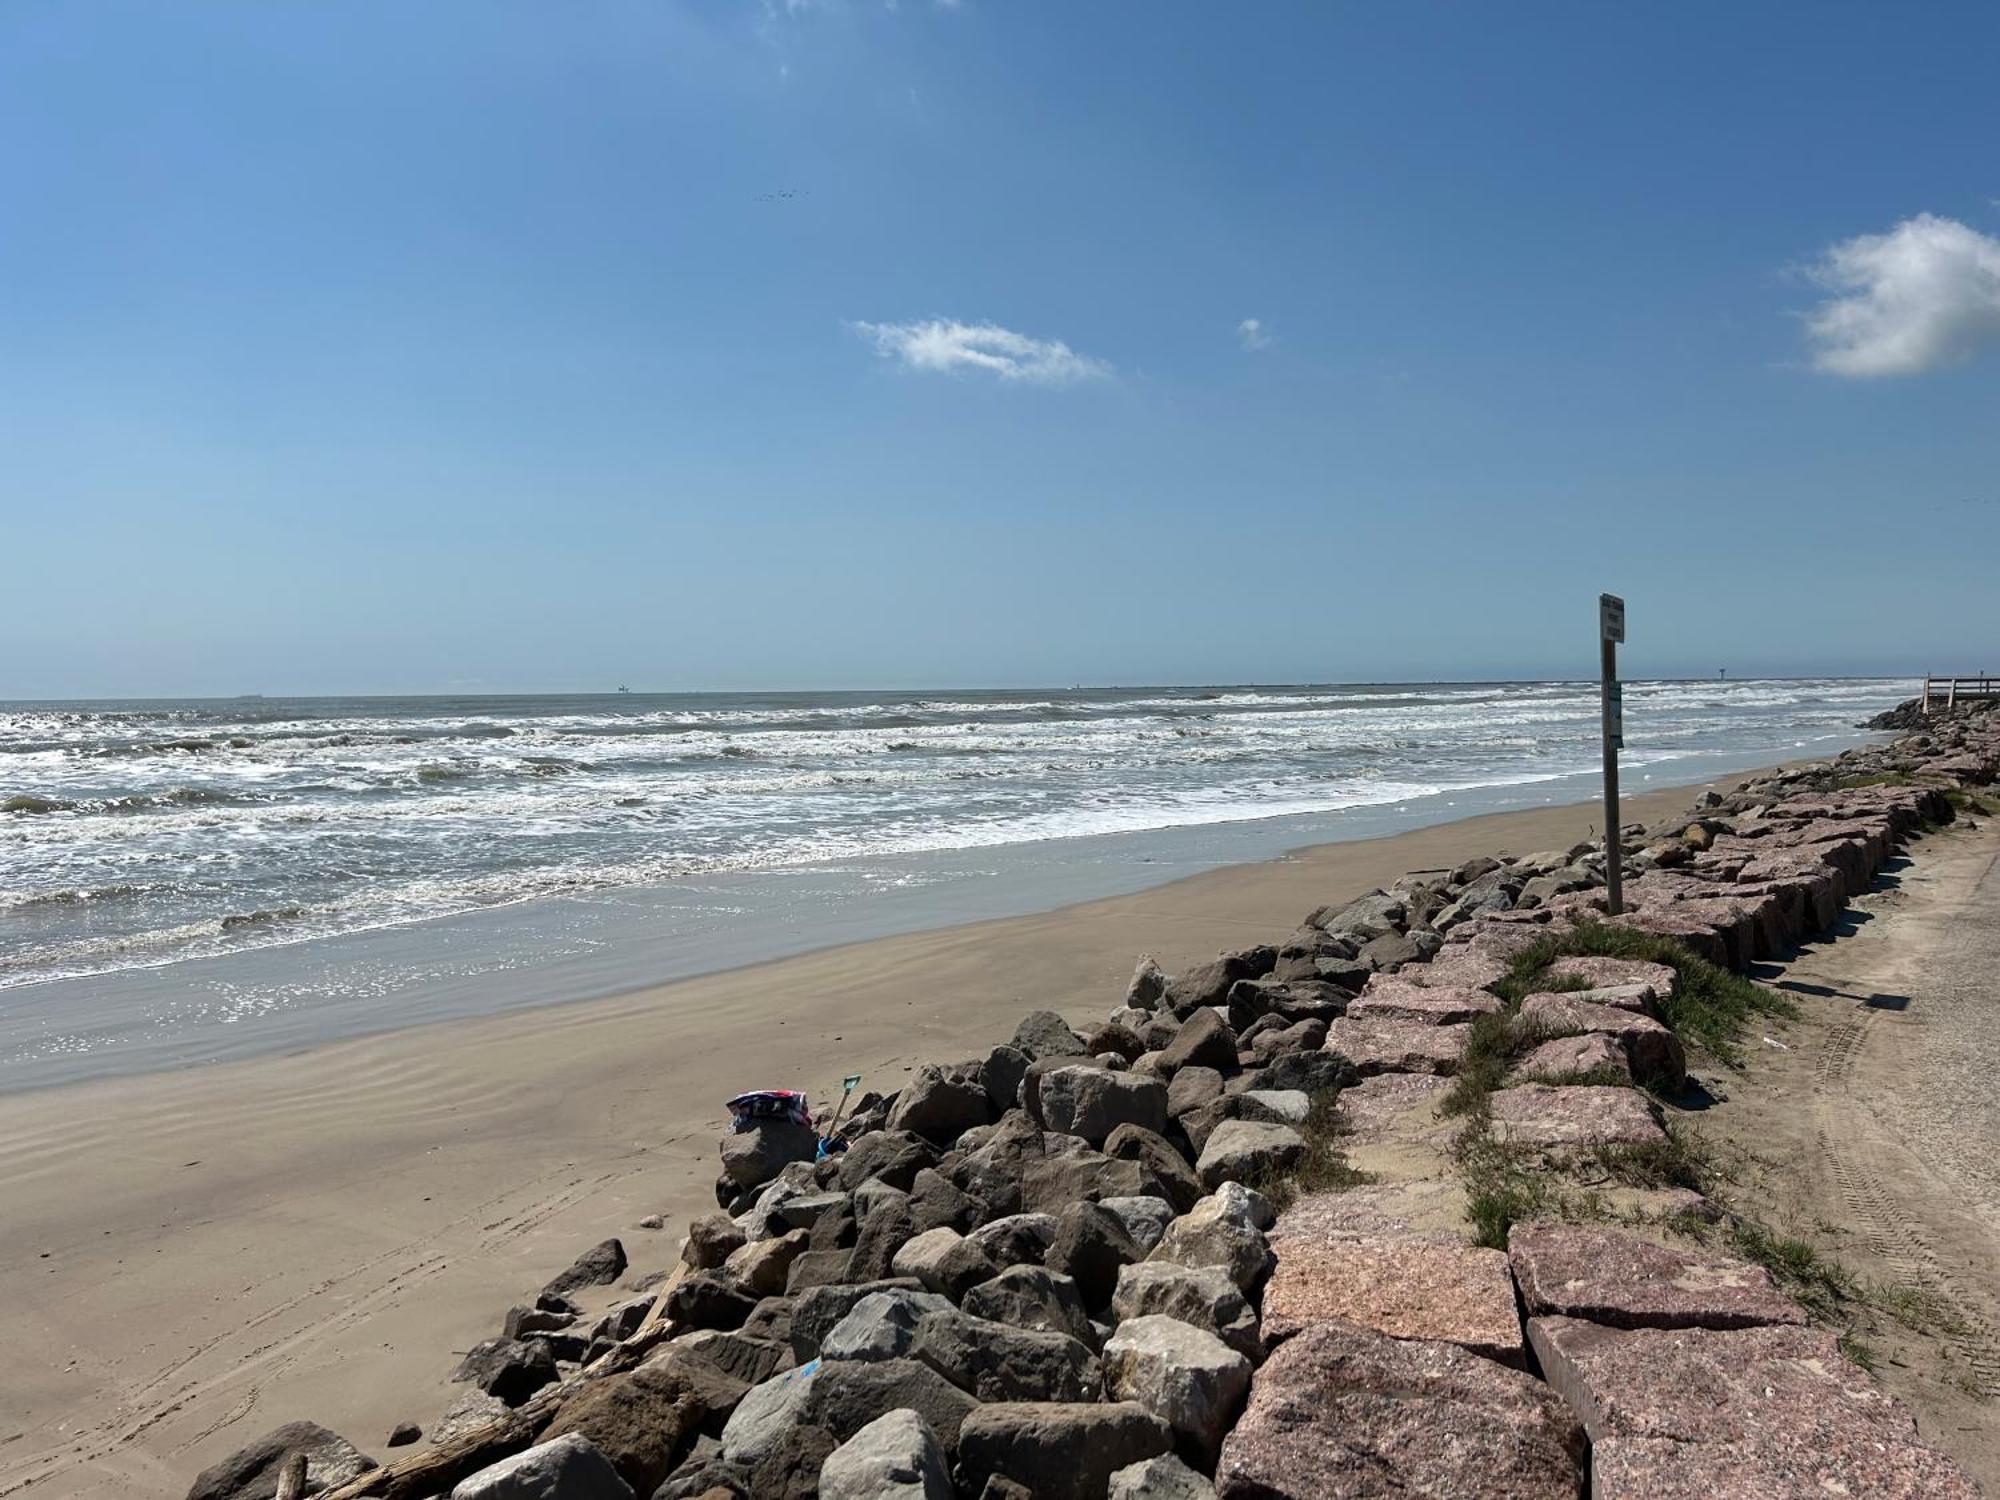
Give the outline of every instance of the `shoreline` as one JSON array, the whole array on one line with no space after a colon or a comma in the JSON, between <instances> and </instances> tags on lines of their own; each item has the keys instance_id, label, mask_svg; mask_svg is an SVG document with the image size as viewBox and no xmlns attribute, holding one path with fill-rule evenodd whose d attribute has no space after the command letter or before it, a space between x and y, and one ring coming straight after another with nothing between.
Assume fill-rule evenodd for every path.
<instances>
[{"instance_id":1,"label":"shoreline","mask_svg":"<svg viewBox=\"0 0 2000 1500\"><path fill-rule=\"evenodd\" d=\"M1544 781L1500 782L1345 808L738 872L506 903L452 915L0 989L0 1096L101 1078L134 1077L269 1056L432 1024L606 1000L657 986L878 939L1039 914L1164 887L1200 874L1293 857L1325 845L1367 842L1499 812L1542 811L1595 798L1596 772L1577 772ZM1627 768L1635 793L1681 789L1801 760L1799 745L1785 752L1714 752ZM1812 760L1871 737L1859 729L1812 745Z\"/></svg>"},{"instance_id":2,"label":"shoreline","mask_svg":"<svg viewBox=\"0 0 2000 1500\"><path fill-rule=\"evenodd\" d=\"M454 1397L448 1352L485 1336L495 1307L520 1298L591 1239L622 1235L638 1273L668 1264L676 1241L634 1226L655 1213L672 1226L709 1207L723 1098L743 1087L797 1086L823 1097L847 1071L886 1091L916 1064L990 1045L1032 1008L1096 1014L1116 999L1141 951L1174 969L1241 941L1288 929L1315 906L1475 855L1566 847L1597 821L1597 805L1584 802L1462 818L1380 838L1336 842L1049 911L862 941L587 1001L426 1024L247 1061L62 1085L0 1097L0 1188L14 1210L0 1227L0 1263L30 1295L15 1330L22 1355L0 1379L0 1495L180 1495L191 1473L283 1420L327 1416L367 1449L398 1420L430 1421ZM1627 817L1642 822L1682 810L1703 787L1694 783L1628 797Z\"/></svg>"}]
</instances>

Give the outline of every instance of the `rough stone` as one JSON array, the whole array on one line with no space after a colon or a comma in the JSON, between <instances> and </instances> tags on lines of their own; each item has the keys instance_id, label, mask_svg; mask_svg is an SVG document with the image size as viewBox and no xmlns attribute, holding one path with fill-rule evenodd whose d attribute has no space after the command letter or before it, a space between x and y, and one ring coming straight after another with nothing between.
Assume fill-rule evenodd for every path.
<instances>
[{"instance_id":1,"label":"rough stone","mask_svg":"<svg viewBox=\"0 0 2000 1500\"><path fill-rule=\"evenodd\" d=\"M1149 1260L1122 1268L1110 1309L1116 1322L1152 1315L1171 1317L1212 1334L1254 1363L1262 1358L1264 1352L1257 1314L1227 1272L1215 1267L1189 1267Z\"/></svg>"},{"instance_id":2,"label":"rough stone","mask_svg":"<svg viewBox=\"0 0 2000 1500\"><path fill-rule=\"evenodd\" d=\"M569 1267L548 1282L541 1291L543 1296L562 1297L580 1288L612 1284L626 1271L628 1263L622 1243L614 1237L603 1241L586 1251Z\"/></svg>"},{"instance_id":3,"label":"rough stone","mask_svg":"<svg viewBox=\"0 0 2000 1500\"><path fill-rule=\"evenodd\" d=\"M979 1081L994 1112L999 1115L1019 1104L1021 1084L1032 1060L1026 1052L1014 1046L1004 1044L993 1049L982 1063L979 1072Z\"/></svg>"},{"instance_id":4,"label":"rough stone","mask_svg":"<svg viewBox=\"0 0 2000 1500\"><path fill-rule=\"evenodd\" d=\"M1309 1118L1312 1108L1312 1098L1302 1090L1245 1089L1238 1093L1238 1119L1254 1123L1300 1126Z\"/></svg>"},{"instance_id":5,"label":"rough stone","mask_svg":"<svg viewBox=\"0 0 2000 1500\"><path fill-rule=\"evenodd\" d=\"M1001 1269L1016 1265L1040 1265L1044 1260L1049 1246L1053 1241L1058 1221L1056 1215L1044 1213L1021 1213L992 1220L972 1231L967 1236Z\"/></svg>"},{"instance_id":6,"label":"rough stone","mask_svg":"<svg viewBox=\"0 0 2000 1500\"><path fill-rule=\"evenodd\" d=\"M1307 1148L1304 1138L1290 1126L1237 1119L1220 1123L1208 1137L1195 1168L1203 1186L1211 1191L1225 1182L1255 1182L1275 1175L1296 1165L1305 1156Z\"/></svg>"},{"instance_id":7,"label":"rough stone","mask_svg":"<svg viewBox=\"0 0 2000 1500\"><path fill-rule=\"evenodd\" d=\"M741 1291L754 1298L781 1294L786 1290L791 1265L808 1249L809 1231L795 1228L780 1236L746 1244L733 1252L721 1270Z\"/></svg>"},{"instance_id":8,"label":"rough stone","mask_svg":"<svg viewBox=\"0 0 2000 1500\"><path fill-rule=\"evenodd\" d=\"M1614 1075L1627 1081L1631 1080L1631 1069L1625 1050L1611 1037L1597 1032L1561 1038L1541 1043L1526 1054L1515 1067L1516 1076L1524 1080L1559 1080L1586 1074Z\"/></svg>"},{"instance_id":9,"label":"rough stone","mask_svg":"<svg viewBox=\"0 0 2000 1500\"><path fill-rule=\"evenodd\" d=\"M943 1226L965 1233L977 1226L985 1216L984 1207L977 1199L962 1191L936 1168L926 1168L916 1174L909 1192L908 1205L914 1227L918 1233Z\"/></svg>"},{"instance_id":10,"label":"rough stone","mask_svg":"<svg viewBox=\"0 0 2000 1500\"><path fill-rule=\"evenodd\" d=\"M1108 1306L1121 1267L1141 1259L1144 1254L1116 1215L1097 1203L1073 1204L1059 1216L1057 1231L1044 1260L1047 1269L1068 1276L1076 1285L1086 1308L1094 1312Z\"/></svg>"},{"instance_id":11,"label":"rough stone","mask_svg":"<svg viewBox=\"0 0 2000 1500\"><path fill-rule=\"evenodd\" d=\"M826 1458L819 1474L818 1494L824 1500L950 1500L953 1493L943 1448L920 1414L913 1409L897 1409L870 1421Z\"/></svg>"},{"instance_id":12,"label":"rough stone","mask_svg":"<svg viewBox=\"0 0 2000 1500\"><path fill-rule=\"evenodd\" d=\"M921 1066L900 1092L887 1121L887 1129L914 1133L939 1146L950 1146L965 1130L990 1122L990 1104L986 1090L979 1082L960 1079L931 1065Z\"/></svg>"},{"instance_id":13,"label":"rough stone","mask_svg":"<svg viewBox=\"0 0 2000 1500\"><path fill-rule=\"evenodd\" d=\"M872 1293L861 1300L826 1334L819 1349L822 1359L879 1359L903 1357L909 1353L921 1322L932 1314L954 1311L950 1300L935 1293L899 1289Z\"/></svg>"},{"instance_id":14,"label":"rough stone","mask_svg":"<svg viewBox=\"0 0 2000 1500\"><path fill-rule=\"evenodd\" d=\"M1098 1342L1076 1283L1068 1277L1038 1266L1015 1266L968 1292L961 1307L966 1314L1023 1329L1063 1333L1093 1348Z\"/></svg>"},{"instance_id":15,"label":"rough stone","mask_svg":"<svg viewBox=\"0 0 2000 1500\"><path fill-rule=\"evenodd\" d=\"M698 1271L719 1268L745 1241L744 1232L728 1215L718 1212L706 1215L691 1222L681 1258L690 1268Z\"/></svg>"},{"instance_id":16,"label":"rough stone","mask_svg":"<svg viewBox=\"0 0 2000 1500\"><path fill-rule=\"evenodd\" d=\"M313 1493L345 1483L378 1466L336 1433L309 1421L286 1423L199 1473L189 1492L187 1500L271 1500L285 1462L295 1451L307 1454L307 1489Z\"/></svg>"},{"instance_id":17,"label":"rough stone","mask_svg":"<svg viewBox=\"0 0 2000 1500\"><path fill-rule=\"evenodd\" d=\"M1104 1347L1104 1371L1107 1394L1114 1400L1137 1401L1171 1426L1179 1442L1207 1461L1211 1459L1249 1391L1251 1361L1207 1331L1165 1315L1142 1315L1122 1322Z\"/></svg>"},{"instance_id":18,"label":"rough stone","mask_svg":"<svg viewBox=\"0 0 2000 1500\"><path fill-rule=\"evenodd\" d=\"M1028 1401L1088 1401L1097 1399L1103 1386L1100 1363L1085 1344L1065 1333L1014 1328L952 1310L924 1318L911 1347L909 1356L929 1366L981 1402Z\"/></svg>"},{"instance_id":19,"label":"rough stone","mask_svg":"<svg viewBox=\"0 0 2000 1500\"><path fill-rule=\"evenodd\" d=\"M818 1138L814 1130L785 1119L764 1119L751 1124L749 1128L724 1135L720 1143L722 1166L727 1179L741 1189L752 1189L771 1181L789 1162L813 1162L817 1154Z\"/></svg>"},{"instance_id":20,"label":"rough stone","mask_svg":"<svg viewBox=\"0 0 2000 1500\"><path fill-rule=\"evenodd\" d=\"M804 1402L803 1420L829 1430L838 1441L846 1441L882 1412L905 1408L917 1411L933 1431L947 1454L957 1453L961 1423L979 1404L930 1366L908 1358L876 1361L823 1361Z\"/></svg>"},{"instance_id":21,"label":"rough stone","mask_svg":"<svg viewBox=\"0 0 2000 1500\"><path fill-rule=\"evenodd\" d=\"M858 1193L865 1182L877 1181L907 1193L919 1171L938 1164L938 1152L928 1141L912 1132L885 1129L865 1135L839 1157L835 1175L841 1190Z\"/></svg>"},{"instance_id":22,"label":"rough stone","mask_svg":"<svg viewBox=\"0 0 2000 1500\"><path fill-rule=\"evenodd\" d=\"M1168 1454L1121 1469L1110 1477L1107 1493L1109 1500L1215 1500L1215 1490L1208 1479L1189 1467L1175 1455Z\"/></svg>"},{"instance_id":23,"label":"rough stone","mask_svg":"<svg viewBox=\"0 0 2000 1500\"><path fill-rule=\"evenodd\" d=\"M1148 1258L1152 1261L1195 1267L1215 1267L1224 1271L1246 1295L1254 1295L1270 1273L1275 1260L1262 1231L1237 1200L1220 1190L1198 1201L1187 1213L1175 1220Z\"/></svg>"},{"instance_id":24,"label":"rough stone","mask_svg":"<svg viewBox=\"0 0 2000 1500\"><path fill-rule=\"evenodd\" d=\"M1612 1086L1559 1086L1524 1084L1494 1092L1489 1098L1493 1134L1502 1141L1543 1149L1592 1148L1597 1146L1662 1144L1667 1140L1647 1098L1637 1090Z\"/></svg>"},{"instance_id":25,"label":"rough stone","mask_svg":"<svg viewBox=\"0 0 2000 1500\"><path fill-rule=\"evenodd\" d=\"M1398 1338L1450 1342L1511 1365L1524 1364L1524 1342L1506 1253L1442 1239L1290 1233L1283 1215L1271 1239L1278 1262L1263 1295L1263 1334L1273 1346L1313 1324L1334 1318Z\"/></svg>"},{"instance_id":26,"label":"rough stone","mask_svg":"<svg viewBox=\"0 0 2000 1500\"><path fill-rule=\"evenodd\" d=\"M1571 956L1555 960L1545 972L1548 979L1583 983L1594 989L1637 985L1648 991L1655 1003L1673 998L1678 992L1678 975L1671 966L1651 962L1607 957Z\"/></svg>"},{"instance_id":27,"label":"rough stone","mask_svg":"<svg viewBox=\"0 0 2000 1500\"><path fill-rule=\"evenodd\" d=\"M527 1449L463 1479L451 1490L451 1500L631 1500L635 1492L618 1474L605 1456L582 1434L570 1433Z\"/></svg>"},{"instance_id":28,"label":"rough stone","mask_svg":"<svg viewBox=\"0 0 2000 1500\"><path fill-rule=\"evenodd\" d=\"M957 1300L970 1288L996 1274L998 1269L977 1246L952 1229L941 1227L915 1236L897 1250L892 1260L892 1270L898 1276L915 1277L929 1290Z\"/></svg>"},{"instance_id":29,"label":"rough stone","mask_svg":"<svg viewBox=\"0 0 2000 1500\"><path fill-rule=\"evenodd\" d=\"M1450 1343L1397 1340L1348 1323L1324 1322L1307 1328L1271 1355L1255 1378L1246 1412L1222 1444L1215 1485L1221 1500L1358 1500L1407 1495L1472 1500L1574 1500L1582 1492L1585 1439L1581 1425L1552 1391L1530 1377Z\"/></svg>"},{"instance_id":30,"label":"rough stone","mask_svg":"<svg viewBox=\"0 0 2000 1500\"><path fill-rule=\"evenodd\" d=\"M542 1435L546 1440L572 1434L587 1439L636 1493L648 1496L669 1473L699 1430L718 1431L752 1385L725 1370L698 1347L672 1342L633 1370L588 1382L568 1397Z\"/></svg>"},{"instance_id":31,"label":"rough stone","mask_svg":"<svg viewBox=\"0 0 2000 1500\"><path fill-rule=\"evenodd\" d=\"M1144 1053L1146 1049L1144 1039L1139 1032L1117 1020L1112 1019L1091 1030L1084 1038L1085 1044L1093 1055L1115 1054L1128 1064Z\"/></svg>"},{"instance_id":32,"label":"rough stone","mask_svg":"<svg viewBox=\"0 0 2000 1500\"><path fill-rule=\"evenodd\" d=\"M1558 1314L1621 1328L1693 1328L1728 1329L1771 1324L1804 1324L1805 1312L1778 1288L1767 1271L1749 1262L1686 1248L1665 1246L1629 1233L1597 1226L1533 1224L1514 1228L1507 1253L1529 1315Z\"/></svg>"},{"instance_id":33,"label":"rough stone","mask_svg":"<svg viewBox=\"0 0 2000 1500\"><path fill-rule=\"evenodd\" d=\"M1075 1153L1032 1160L1025 1166L1021 1180L1021 1209L1032 1212L1059 1212L1072 1203L1112 1196L1171 1196L1172 1189L1146 1162L1116 1158L1086 1148Z\"/></svg>"},{"instance_id":34,"label":"rough stone","mask_svg":"<svg viewBox=\"0 0 2000 1500\"><path fill-rule=\"evenodd\" d=\"M1136 965L1125 994L1124 1004L1129 1007L1150 1011L1159 1008L1166 998L1169 982L1168 978L1151 955L1142 955Z\"/></svg>"},{"instance_id":35,"label":"rough stone","mask_svg":"<svg viewBox=\"0 0 2000 1500\"><path fill-rule=\"evenodd\" d=\"M924 1291L922 1284L913 1278L882 1278L869 1281L819 1287L803 1293L792 1306L785 1335L797 1359L802 1363L818 1357L824 1339L857 1304L872 1293L886 1291Z\"/></svg>"},{"instance_id":36,"label":"rough stone","mask_svg":"<svg viewBox=\"0 0 2000 1500\"><path fill-rule=\"evenodd\" d=\"M1128 1124L1157 1133L1166 1127L1168 1088L1157 1079L1132 1073L1116 1073L1092 1066L1063 1066L1042 1075L1040 1091L1040 1120L1050 1130L1079 1136L1095 1146L1101 1146L1115 1129Z\"/></svg>"},{"instance_id":37,"label":"rough stone","mask_svg":"<svg viewBox=\"0 0 2000 1500\"><path fill-rule=\"evenodd\" d=\"M1176 1212L1185 1212L1201 1195L1201 1184L1185 1158L1163 1135L1136 1125L1124 1125L1113 1131L1104 1144L1105 1153L1112 1158L1138 1163L1154 1175L1162 1189L1162 1195L1173 1205Z\"/></svg>"},{"instance_id":38,"label":"rough stone","mask_svg":"<svg viewBox=\"0 0 2000 1500\"><path fill-rule=\"evenodd\" d=\"M1214 1010L1204 1004L1187 1016L1164 1051L1162 1065L1171 1074L1186 1066L1200 1066L1212 1068L1222 1075L1238 1072L1237 1042L1233 1031Z\"/></svg>"},{"instance_id":39,"label":"rough stone","mask_svg":"<svg viewBox=\"0 0 2000 1500\"><path fill-rule=\"evenodd\" d=\"M1885 1439L1862 1451L1816 1452L1809 1449L1775 1453L1768 1445L1687 1442L1613 1437L1593 1443L1591 1458L1592 1500L1807 1500L1830 1496L1866 1496L1873 1500L1974 1500L1980 1491L1947 1457L1921 1445Z\"/></svg>"},{"instance_id":40,"label":"rough stone","mask_svg":"<svg viewBox=\"0 0 2000 1500\"><path fill-rule=\"evenodd\" d=\"M1156 1246L1177 1213L1173 1203L1164 1198L1151 1196L1109 1197L1101 1201L1101 1207L1115 1215L1143 1257Z\"/></svg>"},{"instance_id":41,"label":"rough stone","mask_svg":"<svg viewBox=\"0 0 2000 1500\"><path fill-rule=\"evenodd\" d=\"M1086 1061L1090 1055L1083 1041L1060 1016L1051 1011L1042 1010L1031 1013L1018 1026L1012 1040L1012 1046L1027 1055L1031 1061L1057 1057L1072 1057Z\"/></svg>"},{"instance_id":42,"label":"rough stone","mask_svg":"<svg viewBox=\"0 0 2000 1500\"><path fill-rule=\"evenodd\" d=\"M1446 1079L1433 1075L1411 1074L1380 1074L1363 1080L1338 1095L1339 1116L1349 1144L1376 1143L1414 1125L1421 1128L1431 1121L1437 1099L1452 1086Z\"/></svg>"},{"instance_id":43,"label":"rough stone","mask_svg":"<svg viewBox=\"0 0 2000 1500\"><path fill-rule=\"evenodd\" d=\"M1685 1082L1685 1056L1679 1039L1666 1027L1644 1015L1613 1006L1591 1004L1572 994L1537 994L1526 997L1518 1012L1524 1019L1561 1031L1588 1032L1611 1036L1624 1049L1634 1075L1671 1090Z\"/></svg>"},{"instance_id":44,"label":"rough stone","mask_svg":"<svg viewBox=\"0 0 2000 1500\"><path fill-rule=\"evenodd\" d=\"M1718 1473L1733 1456L1748 1470L1787 1475L1786 1487L1762 1493L1957 1496L1977 1493L1955 1466L1922 1445L1912 1415L1841 1354L1832 1331L1802 1326L1767 1326L1738 1329L1616 1329L1553 1315L1530 1319L1529 1336L1550 1383L1576 1410L1596 1445L1636 1441L1673 1444L1671 1455ZM1661 1450L1614 1449L1606 1477L1632 1492L1633 1471L1658 1470Z\"/></svg>"},{"instance_id":45,"label":"rough stone","mask_svg":"<svg viewBox=\"0 0 2000 1500\"><path fill-rule=\"evenodd\" d=\"M1342 1017L1330 1026L1325 1048L1349 1060L1360 1077L1391 1072L1453 1075L1470 1037L1470 1025L1431 1024L1375 1018Z\"/></svg>"},{"instance_id":46,"label":"rough stone","mask_svg":"<svg viewBox=\"0 0 2000 1500\"><path fill-rule=\"evenodd\" d=\"M1168 1426L1138 1403L1068 1403L1016 1402L985 1405L966 1418L961 1435L960 1476L962 1493L978 1494L991 1476L1013 1481L1039 1500L1103 1500L1112 1473L1169 1451L1172 1439Z\"/></svg>"},{"instance_id":47,"label":"rough stone","mask_svg":"<svg viewBox=\"0 0 2000 1500\"><path fill-rule=\"evenodd\" d=\"M1300 1091L1310 1098L1330 1089L1345 1088L1357 1082L1358 1074L1350 1061L1336 1049L1327 1048L1323 1041L1321 1050L1295 1053L1277 1058L1261 1069L1249 1081L1249 1088L1256 1091Z\"/></svg>"},{"instance_id":48,"label":"rough stone","mask_svg":"<svg viewBox=\"0 0 2000 1500\"><path fill-rule=\"evenodd\" d=\"M1218 1099L1223 1093L1223 1076L1216 1068L1190 1064L1175 1071L1168 1087L1168 1113L1177 1118Z\"/></svg>"},{"instance_id":49,"label":"rough stone","mask_svg":"<svg viewBox=\"0 0 2000 1500\"><path fill-rule=\"evenodd\" d=\"M554 1360L546 1344L539 1341L496 1339L484 1341L468 1351L451 1377L455 1381L470 1381L487 1393L516 1407L542 1387L554 1381L558 1374Z\"/></svg>"},{"instance_id":50,"label":"rough stone","mask_svg":"<svg viewBox=\"0 0 2000 1500\"><path fill-rule=\"evenodd\" d=\"M713 1329L728 1330L741 1327L757 1303L757 1299L740 1289L718 1272L698 1272L686 1277L667 1294L666 1310L668 1318L681 1329Z\"/></svg>"},{"instance_id":51,"label":"rough stone","mask_svg":"<svg viewBox=\"0 0 2000 1500\"><path fill-rule=\"evenodd\" d=\"M504 1417L509 1409L504 1402L475 1389L462 1394L447 1406L431 1429L431 1440L435 1444L448 1442Z\"/></svg>"},{"instance_id":52,"label":"rough stone","mask_svg":"<svg viewBox=\"0 0 2000 1500\"><path fill-rule=\"evenodd\" d=\"M1505 1009L1499 997L1481 989L1434 985L1420 986L1406 982L1399 976L1394 980L1375 979L1347 1008L1348 1018L1415 1022L1426 1025L1460 1024Z\"/></svg>"},{"instance_id":53,"label":"rough stone","mask_svg":"<svg viewBox=\"0 0 2000 1500\"><path fill-rule=\"evenodd\" d=\"M804 1420L813 1389L828 1365L816 1359L793 1369L779 1373L749 1390L729 1417L720 1435L723 1459L746 1468L754 1468L779 1450L789 1432Z\"/></svg>"}]
</instances>

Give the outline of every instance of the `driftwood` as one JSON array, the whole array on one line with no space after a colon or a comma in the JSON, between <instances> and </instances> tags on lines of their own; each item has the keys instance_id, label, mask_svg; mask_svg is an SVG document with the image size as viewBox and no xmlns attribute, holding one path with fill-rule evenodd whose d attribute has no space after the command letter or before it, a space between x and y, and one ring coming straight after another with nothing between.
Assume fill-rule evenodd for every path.
<instances>
[{"instance_id":1,"label":"driftwood","mask_svg":"<svg viewBox=\"0 0 2000 1500\"><path fill-rule=\"evenodd\" d=\"M273 1500L304 1500L307 1473L307 1455L303 1452L293 1452L285 1459L279 1475Z\"/></svg>"},{"instance_id":2,"label":"driftwood","mask_svg":"<svg viewBox=\"0 0 2000 1500\"><path fill-rule=\"evenodd\" d=\"M666 1309L669 1296L688 1272L686 1262L679 1262L658 1291L651 1309L635 1333L574 1375L533 1395L527 1402L504 1415L389 1464L385 1464L321 1495L318 1500L422 1500L449 1491L458 1481L509 1454L531 1445L552 1420L564 1402L587 1382L629 1369L667 1337Z\"/></svg>"}]
</instances>

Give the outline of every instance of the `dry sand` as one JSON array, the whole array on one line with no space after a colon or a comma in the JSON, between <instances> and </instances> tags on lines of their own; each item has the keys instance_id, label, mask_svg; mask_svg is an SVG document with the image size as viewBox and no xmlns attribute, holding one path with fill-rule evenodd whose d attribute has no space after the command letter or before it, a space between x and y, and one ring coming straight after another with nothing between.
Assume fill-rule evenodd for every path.
<instances>
[{"instance_id":1,"label":"dry sand","mask_svg":"<svg viewBox=\"0 0 2000 1500\"><path fill-rule=\"evenodd\" d=\"M1696 1127L1718 1150L1728 1202L1829 1257L1851 1281L1839 1318L1874 1358L1881 1385L1912 1407L1925 1439L1952 1456L1991 1493L2000 1493L2000 1181L2000 822L1981 821L1976 829L1959 824L1913 844L1910 857L1889 863L1875 890L1854 900L1836 934L1762 975L1799 1001L1799 1017L1746 1038L1746 1071L1726 1080L1726 1099L1695 1117Z\"/></svg>"},{"instance_id":2,"label":"dry sand","mask_svg":"<svg viewBox=\"0 0 2000 1500\"><path fill-rule=\"evenodd\" d=\"M1474 854L1563 848L1595 829L1598 807L1584 804L1474 818L1379 840L1317 846L1269 863L1213 871L1148 891L1021 918L883 939L597 1001L406 1030L274 1058L0 1097L0 1268L7 1294L7 1358L0 1362L0 1497L181 1497L197 1470L282 1421L318 1419L375 1455L396 1420L429 1423L462 1388L446 1383L456 1351L496 1332L503 1313L598 1238L622 1236L638 1273L670 1262L686 1218L711 1207L722 1099L745 1086L797 1086L822 1095L849 1071L888 1091L918 1062L958 1058L1008 1036L1024 1011L1049 1006L1081 1021L1116 1006L1137 953L1153 952L1170 970L1225 948L1281 938L1314 906L1358 895L1407 871L1450 866ZM1649 820L1688 806L1700 787L1628 798L1627 818ZM634 1227L657 1212L666 1232Z\"/></svg>"}]
</instances>

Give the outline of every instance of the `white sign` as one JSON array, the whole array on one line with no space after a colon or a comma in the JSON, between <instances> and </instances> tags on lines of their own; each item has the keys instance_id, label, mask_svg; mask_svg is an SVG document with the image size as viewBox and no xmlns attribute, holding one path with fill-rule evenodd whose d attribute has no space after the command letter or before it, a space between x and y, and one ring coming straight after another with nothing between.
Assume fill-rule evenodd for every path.
<instances>
[{"instance_id":1,"label":"white sign","mask_svg":"<svg viewBox=\"0 0 2000 1500\"><path fill-rule=\"evenodd\" d=\"M1607 594L1600 594L1600 623L1602 640L1614 643L1622 643L1626 640L1625 627L1625 604L1622 598Z\"/></svg>"}]
</instances>

